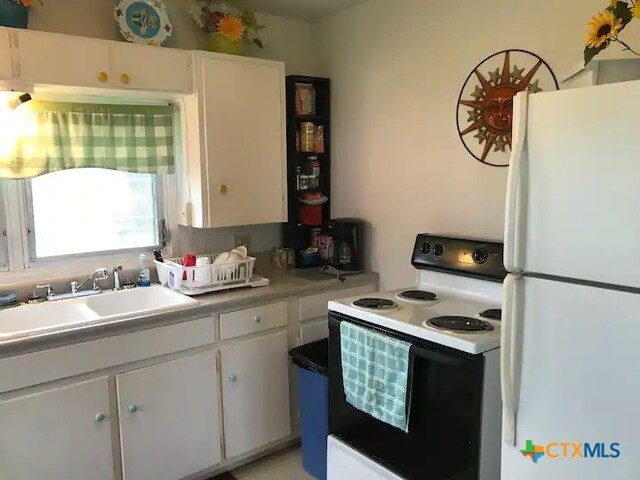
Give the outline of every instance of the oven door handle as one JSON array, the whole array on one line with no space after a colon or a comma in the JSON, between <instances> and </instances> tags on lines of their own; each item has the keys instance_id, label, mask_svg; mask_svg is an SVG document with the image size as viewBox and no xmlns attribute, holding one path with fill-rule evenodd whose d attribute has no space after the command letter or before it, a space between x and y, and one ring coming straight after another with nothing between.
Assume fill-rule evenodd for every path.
<instances>
[{"instance_id":1,"label":"oven door handle","mask_svg":"<svg viewBox=\"0 0 640 480\"><path fill-rule=\"evenodd\" d=\"M464 365L468 360L454 356L449 355L414 345L412 345L411 350L415 356L434 361L438 363L456 367Z\"/></svg>"}]
</instances>

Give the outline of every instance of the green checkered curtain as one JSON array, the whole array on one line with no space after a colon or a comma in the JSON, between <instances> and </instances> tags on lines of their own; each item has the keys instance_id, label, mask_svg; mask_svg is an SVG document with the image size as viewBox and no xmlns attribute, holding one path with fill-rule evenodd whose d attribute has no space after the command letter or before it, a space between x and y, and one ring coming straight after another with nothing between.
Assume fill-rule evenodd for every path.
<instances>
[{"instance_id":1,"label":"green checkered curtain","mask_svg":"<svg viewBox=\"0 0 640 480\"><path fill-rule=\"evenodd\" d=\"M28 178L61 170L91 167L138 173L165 174L174 172L175 167L174 146L173 109L169 106L140 106L39 102L30 102L14 112L20 115L21 128L16 136L12 150L0 156L0 178Z\"/></svg>"}]
</instances>

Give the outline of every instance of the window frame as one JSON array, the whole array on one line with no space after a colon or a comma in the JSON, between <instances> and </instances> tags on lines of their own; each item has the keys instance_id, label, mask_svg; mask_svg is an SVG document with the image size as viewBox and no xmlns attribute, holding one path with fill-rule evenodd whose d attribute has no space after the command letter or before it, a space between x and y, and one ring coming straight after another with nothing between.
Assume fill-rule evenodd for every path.
<instances>
[{"instance_id":1,"label":"window frame","mask_svg":"<svg viewBox=\"0 0 640 480\"><path fill-rule=\"evenodd\" d=\"M25 270L38 269L93 259L101 259L131 257L136 257L141 253L150 253L156 250L161 250L167 247L168 228L167 217L168 219L166 191L167 175L154 174L155 192L154 197L156 202L158 229L158 243L154 245L133 248L86 252L73 254L39 258L35 256L36 251L35 244L35 227L31 185L31 179L23 180L20 194L22 198L23 226L23 264ZM98 201L109 201L104 198L99 198Z\"/></svg>"},{"instance_id":2,"label":"window frame","mask_svg":"<svg viewBox=\"0 0 640 480\"><path fill-rule=\"evenodd\" d=\"M7 212L5 199L6 193L6 189L5 182L1 182L0 185L0 272L6 272L10 271L9 241L7 223Z\"/></svg>"}]
</instances>

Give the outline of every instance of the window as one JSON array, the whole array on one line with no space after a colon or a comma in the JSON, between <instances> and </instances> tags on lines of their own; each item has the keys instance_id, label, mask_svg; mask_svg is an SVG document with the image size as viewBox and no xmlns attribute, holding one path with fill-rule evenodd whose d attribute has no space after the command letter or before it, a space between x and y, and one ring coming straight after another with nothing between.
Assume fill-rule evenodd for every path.
<instances>
[{"instance_id":1,"label":"window","mask_svg":"<svg viewBox=\"0 0 640 480\"><path fill-rule=\"evenodd\" d=\"M53 257L133 249L151 249L161 244L161 177L150 174L131 173L95 168L83 168L55 172L31 179L26 190L29 225L28 235L30 263Z\"/></svg>"}]
</instances>

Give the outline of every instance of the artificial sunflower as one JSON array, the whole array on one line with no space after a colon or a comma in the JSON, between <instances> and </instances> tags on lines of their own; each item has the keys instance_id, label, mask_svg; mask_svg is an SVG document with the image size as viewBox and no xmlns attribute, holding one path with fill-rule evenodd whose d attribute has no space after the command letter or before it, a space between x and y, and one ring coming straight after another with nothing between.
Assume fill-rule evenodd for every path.
<instances>
[{"instance_id":1,"label":"artificial sunflower","mask_svg":"<svg viewBox=\"0 0 640 480\"><path fill-rule=\"evenodd\" d=\"M223 37L228 40L232 42L236 42L240 41L243 37L246 31L246 27L242 20L238 17L229 15L221 19L218 23L218 33Z\"/></svg>"},{"instance_id":2,"label":"artificial sunflower","mask_svg":"<svg viewBox=\"0 0 640 480\"><path fill-rule=\"evenodd\" d=\"M623 27L623 22L611 12L607 10L593 17L591 21L588 24L588 34L585 40L586 48L598 48L614 39Z\"/></svg>"},{"instance_id":3,"label":"artificial sunflower","mask_svg":"<svg viewBox=\"0 0 640 480\"><path fill-rule=\"evenodd\" d=\"M631 10L633 17L640 18L640 4L637 5L631 8Z\"/></svg>"}]
</instances>

